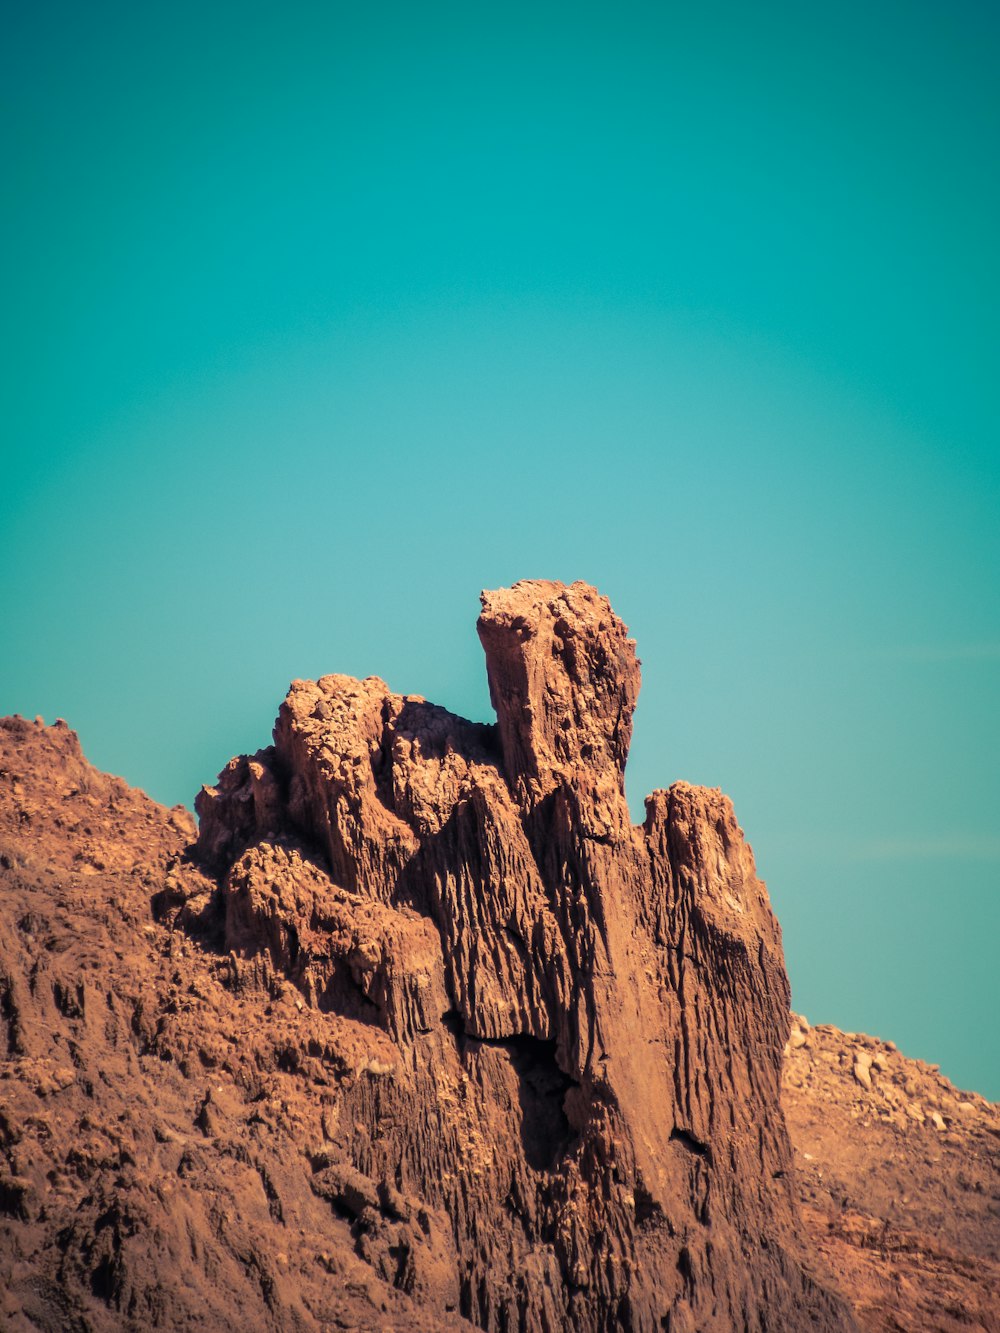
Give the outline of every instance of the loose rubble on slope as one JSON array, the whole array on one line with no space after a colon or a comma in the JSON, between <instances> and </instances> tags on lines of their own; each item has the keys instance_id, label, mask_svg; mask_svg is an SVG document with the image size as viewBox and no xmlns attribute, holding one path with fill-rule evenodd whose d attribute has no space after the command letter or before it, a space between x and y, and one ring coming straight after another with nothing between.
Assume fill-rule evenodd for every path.
<instances>
[{"instance_id":1,"label":"loose rubble on slope","mask_svg":"<svg viewBox=\"0 0 1000 1333\"><path fill-rule=\"evenodd\" d=\"M780 1103L781 1064L790 1022L779 932L728 800L682 782L649 797L645 824L631 825L622 786L639 675L633 644L603 598L583 585L525 583L485 597L480 626L498 725L473 724L372 678L294 682L267 750L233 760L197 801L201 827L88 766L70 729L9 719L0 724L0 1327L13 1329L292 1328L746 1330L855 1327L890 1328L885 1284L909 1273L910 1251L850 1235L850 1208L867 1220L884 1217L879 1133L911 1133L843 1098L882 1095L876 1048L853 1038L846 1069L833 1032L792 1028L784 1075L797 1172ZM976 1103L964 1148L985 1193L947 1244L985 1264L996 1261L995 1167L979 1127L995 1112ZM912 1130L944 1145L962 1111L902 1089L926 1120ZM872 1135L873 1151L838 1156L826 1130L841 1117L847 1133ZM985 1267L966 1283L970 1299L989 1292ZM932 1290L922 1308L953 1319ZM904 1173L918 1192L921 1168L913 1158ZM891 1221L924 1228L930 1213Z\"/></svg>"},{"instance_id":2,"label":"loose rubble on slope","mask_svg":"<svg viewBox=\"0 0 1000 1333\"><path fill-rule=\"evenodd\" d=\"M892 1043L809 1023L794 1014L783 1074L783 1102L792 1138L804 1220L816 1245L851 1296L864 1327L918 1333L931 1329L952 1333L971 1329L1000 1330L1000 1109L977 1094L958 1091L934 1066L903 1056Z\"/></svg>"}]
</instances>

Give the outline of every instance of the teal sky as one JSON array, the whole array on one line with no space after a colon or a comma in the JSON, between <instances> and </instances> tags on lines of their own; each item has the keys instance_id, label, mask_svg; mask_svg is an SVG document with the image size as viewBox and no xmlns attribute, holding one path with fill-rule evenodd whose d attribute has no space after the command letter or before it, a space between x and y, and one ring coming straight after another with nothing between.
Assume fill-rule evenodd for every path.
<instances>
[{"instance_id":1,"label":"teal sky","mask_svg":"<svg viewBox=\"0 0 1000 1333\"><path fill-rule=\"evenodd\" d=\"M0 711L68 719L92 760L170 803L191 800L232 754L263 745L290 678L335 671L375 675L478 719L491 715L475 625L479 590L527 577L584 578L606 592L637 638L645 676L628 783L637 816L645 792L684 777L731 793L782 922L795 1003L810 1019L887 1036L965 1085L1000 1098L1000 696L1000 447L998 443L1000 9L983 3L495 5L38 4L5 7L0 52L3 143L0 542Z\"/></svg>"}]
</instances>

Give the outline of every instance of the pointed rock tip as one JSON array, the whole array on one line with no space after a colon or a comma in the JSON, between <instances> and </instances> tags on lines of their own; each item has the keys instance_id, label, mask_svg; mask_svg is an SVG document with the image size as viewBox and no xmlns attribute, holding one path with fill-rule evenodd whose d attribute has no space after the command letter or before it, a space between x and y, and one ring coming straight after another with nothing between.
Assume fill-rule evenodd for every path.
<instances>
[{"instance_id":1,"label":"pointed rock tip","mask_svg":"<svg viewBox=\"0 0 1000 1333\"><path fill-rule=\"evenodd\" d=\"M481 593L482 610L477 627L486 656L491 699L496 710L508 781L538 797L557 784L564 769L585 768L598 772L616 772L621 783L631 737L632 718L641 680L634 642L604 596L582 580L569 584L546 580L522 580L510 587Z\"/></svg>"}]
</instances>

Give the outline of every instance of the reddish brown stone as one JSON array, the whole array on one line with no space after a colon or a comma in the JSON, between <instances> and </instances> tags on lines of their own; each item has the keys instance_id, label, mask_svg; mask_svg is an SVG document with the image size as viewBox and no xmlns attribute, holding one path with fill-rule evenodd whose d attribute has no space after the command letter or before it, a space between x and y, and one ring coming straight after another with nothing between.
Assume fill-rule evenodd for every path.
<instances>
[{"instance_id":1,"label":"reddish brown stone","mask_svg":"<svg viewBox=\"0 0 1000 1333\"><path fill-rule=\"evenodd\" d=\"M268 749L233 761L198 799L199 839L183 811L168 812L85 764L72 732L8 719L0 734L0 1326L16 1328L416 1328L696 1330L854 1328L852 1312L798 1218L796 1177L778 1093L790 1013L779 931L728 799L681 782L648 798L645 823L631 825L622 785L640 674L633 643L605 600L587 586L532 582L485 596L479 625L498 725L478 726L372 678L293 682Z\"/></svg>"}]
</instances>

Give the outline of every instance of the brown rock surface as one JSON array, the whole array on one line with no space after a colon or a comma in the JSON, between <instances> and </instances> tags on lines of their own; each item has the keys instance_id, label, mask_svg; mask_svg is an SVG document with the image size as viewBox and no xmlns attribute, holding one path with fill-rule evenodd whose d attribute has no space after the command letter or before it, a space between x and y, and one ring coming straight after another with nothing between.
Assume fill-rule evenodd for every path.
<instances>
[{"instance_id":1,"label":"brown rock surface","mask_svg":"<svg viewBox=\"0 0 1000 1333\"><path fill-rule=\"evenodd\" d=\"M16 718L0 721L0 1328L14 1330L208 1329L427 1328L416 1275L406 1292L358 1254L352 1234L350 1183L325 1164L344 1091L375 1080L394 1058L393 1045L369 1026L345 1017L332 1025L258 956L247 965L181 929L217 898L217 888L185 856L196 829L187 810L169 811L85 763L75 734L62 724L47 728ZM433 1282L439 1254L447 1251L444 1220L431 1216L415 1247L428 1252L421 1280ZM378 1226L387 1234L395 1223L379 1203ZM303 865L302 893L314 882ZM450 1326L441 1300L440 1326Z\"/></svg>"},{"instance_id":2,"label":"brown rock surface","mask_svg":"<svg viewBox=\"0 0 1000 1333\"><path fill-rule=\"evenodd\" d=\"M396 1328L762 1330L855 1326L830 1270L857 1276L863 1317L888 1306L871 1274L904 1273L903 1250L844 1238L845 1217L794 1168L779 1093L789 1014L779 932L727 798L680 782L649 797L644 825L631 825L621 783L640 678L632 642L604 599L583 585L528 583L485 596L480 626L498 726L475 725L373 679L293 682L267 751L234 760L199 798L200 836L183 810L168 811L86 765L72 732L9 719L0 726L0 1328ZM823 1112L804 1073L789 1104L800 1150ZM860 1214L880 1217L869 1169L837 1158ZM924 1096L909 1138L953 1131L951 1111ZM812 1060L816 1038L795 1029L789 1063ZM844 1076L854 1095L871 1097L852 1055ZM949 1239L957 1255L978 1255L964 1229ZM802 1234L795 1195L805 1187L809 1232ZM984 1203L980 1223L995 1245L997 1219Z\"/></svg>"},{"instance_id":3,"label":"brown rock surface","mask_svg":"<svg viewBox=\"0 0 1000 1333\"><path fill-rule=\"evenodd\" d=\"M814 1244L854 1304L863 1328L911 1333L1000 1330L1000 1109L976 1094L960 1092L932 1066L904 1057L891 1043L825 1026L812 1027L795 1015L784 1067L783 1102L795 1150L796 1172L804 1222Z\"/></svg>"}]
</instances>

